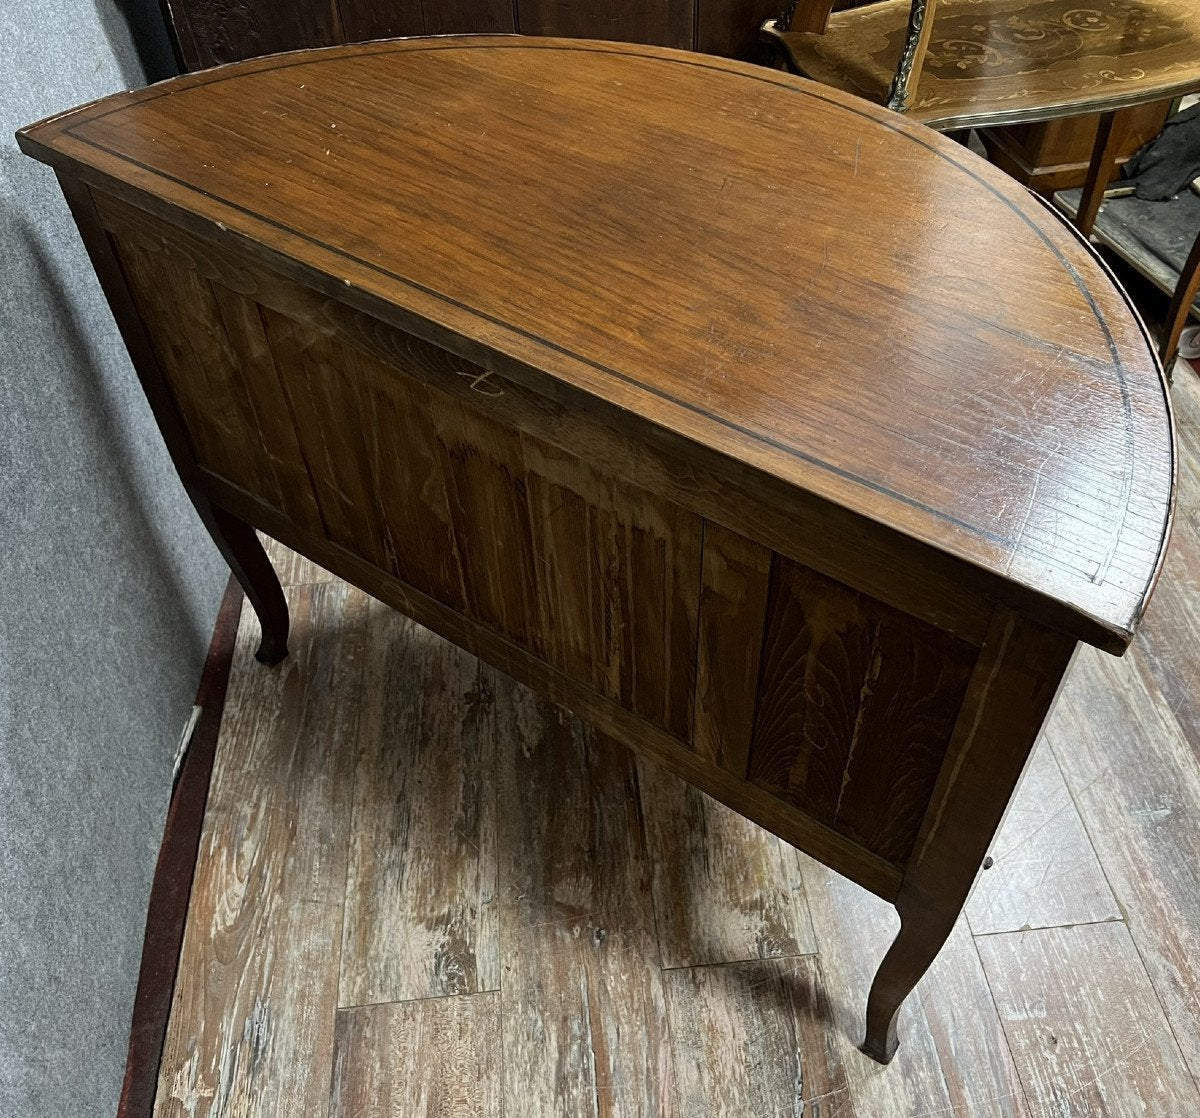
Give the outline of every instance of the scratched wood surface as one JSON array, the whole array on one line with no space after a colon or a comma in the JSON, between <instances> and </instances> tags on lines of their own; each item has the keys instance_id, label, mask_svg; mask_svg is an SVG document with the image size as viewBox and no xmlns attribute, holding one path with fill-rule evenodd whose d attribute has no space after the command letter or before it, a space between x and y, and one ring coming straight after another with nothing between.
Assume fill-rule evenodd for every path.
<instances>
[{"instance_id":1,"label":"scratched wood surface","mask_svg":"<svg viewBox=\"0 0 1200 1118\"><path fill-rule=\"evenodd\" d=\"M1184 1115L1200 1112L1200 1093L1188 1070L1125 924L1115 922L1042 929L979 938L978 946L1010 1048L1028 1094L1050 1114L1085 1114L1102 1118L1117 1114Z\"/></svg>"},{"instance_id":2,"label":"scratched wood surface","mask_svg":"<svg viewBox=\"0 0 1200 1118\"><path fill-rule=\"evenodd\" d=\"M947 139L834 91L763 68L650 47L500 37L395 41L243 62L84 107L21 130L23 150L202 234L214 246L267 262L357 311L407 328L563 404L672 447L675 472L711 463L724 486L750 482L776 516L788 517L801 493L820 511L826 548L837 545L833 511L892 552L910 545L929 568L951 569L962 588L1034 608L1081 638L1113 648L1128 643L1158 563L1171 478L1171 448L1162 388L1140 324L1084 245L1015 183ZM164 304L189 306L177 327L200 341L194 353L154 340L179 368L168 373L192 425L218 399L230 426L204 431L195 451L236 485L278 507L287 497L288 448L266 437L277 456L234 456L237 427L253 432L264 403L229 370L232 339L201 335L222 302L190 273L151 281L134 250L127 265L138 304L155 318ZM325 367L341 365L339 343L272 309L244 342L253 349L264 327L306 444L320 431L314 420L350 394ZM334 456L313 470L328 538L354 538L372 564L390 559L389 541L356 498L363 465L341 453L346 432L330 426ZM497 480L520 456L498 439L481 467L501 519L514 503ZM822 169L804 180L804 206L791 206L798 166ZM227 320L247 324L234 299ZM864 189L888 204L862 206Z\"/></svg>"},{"instance_id":3,"label":"scratched wood surface","mask_svg":"<svg viewBox=\"0 0 1200 1118\"><path fill-rule=\"evenodd\" d=\"M498 673L493 678L498 757L495 781L497 799L503 1041L504 1114L594 1114L597 1098L611 1114L671 1114L674 1090L662 973L658 967L649 862L637 790L637 761L627 748L590 732L579 722Z\"/></svg>"},{"instance_id":4,"label":"scratched wood surface","mask_svg":"<svg viewBox=\"0 0 1200 1118\"><path fill-rule=\"evenodd\" d=\"M439 1118L490 1118L500 1112L500 1006L497 992L341 1009L337 1014L329 1118L406 1118L424 1115Z\"/></svg>"},{"instance_id":5,"label":"scratched wood surface","mask_svg":"<svg viewBox=\"0 0 1200 1118\"><path fill-rule=\"evenodd\" d=\"M993 868L980 877L965 912L975 935L1048 926L1080 924L1121 919L1121 913L1050 746L1043 740L1037 747L992 850Z\"/></svg>"},{"instance_id":6,"label":"scratched wood surface","mask_svg":"<svg viewBox=\"0 0 1200 1118\"><path fill-rule=\"evenodd\" d=\"M350 1006L489 991L499 988L494 799L490 785L495 742L489 717L491 703L483 667L476 658L439 639L381 603L372 602L364 686L373 698L365 706L355 784L342 940L340 1004Z\"/></svg>"},{"instance_id":7,"label":"scratched wood surface","mask_svg":"<svg viewBox=\"0 0 1200 1118\"><path fill-rule=\"evenodd\" d=\"M333 575L308 559L260 532L260 538L284 587L289 587L334 580Z\"/></svg>"},{"instance_id":8,"label":"scratched wood surface","mask_svg":"<svg viewBox=\"0 0 1200 1118\"><path fill-rule=\"evenodd\" d=\"M649 852L660 961L664 968L694 967L702 964L812 954L816 947L801 876L789 845L650 762L639 761L639 790Z\"/></svg>"},{"instance_id":9,"label":"scratched wood surface","mask_svg":"<svg viewBox=\"0 0 1200 1118\"><path fill-rule=\"evenodd\" d=\"M826 1043L828 1011L818 959L811 956L669 970L666 975L678 1111L681 1118L709 1118L716 1106L729 1115L763 1116L836 1113L838 1102L849 1087L837 1050Z\"/></svg>"},{"instance_id":10,"label":"scratched wood surface","mask_svg":"<svg viewBox=\"0 0 1200 1118\"><path fill-rule=\"evenodd\" d=\"M328 1102L349 832L346 825L363 702L362 675L367 597L342 583L298 587L288 593L294 624L292 656L275 670L252 671L256 626L243 616L206 815L155 1106L156 1118L254 1113L303 1114L324 1112Z\"/></svg>"},{"instance_id":11,"label":"scratched wood surface","mask_svg":"<svg viewBox=\"0 0 1200 1118\"><path fill-rule=\"evenodd\" d=\"M290 660L271 670L252 661L256 621L244 613L155 1112L161 1116L482 1116L804 1114L833 1118L920 1118L928 1113L1069 1118L1199 1113L1200 752L1183 685L1198 667L1170 657L1194 637L1174 617L1154 615L1123 661L1086 649L1078 660L994 848L995 859L942 953L903 1010L905 1043L886 1070L858 1052L864 991L896 924L888 905L585 727L569 715L340 582L319 581L274 544L275 562L302 575L288 592L296 623ZM1174 391L1186 459L1200 455L1200 383L1181 368ZM1197 571L1176 562L1165 571L1167 600L1195 609ZM1179 533L1197 547L1199 491L1183 489Z\"/></svg>"}]
</instances>

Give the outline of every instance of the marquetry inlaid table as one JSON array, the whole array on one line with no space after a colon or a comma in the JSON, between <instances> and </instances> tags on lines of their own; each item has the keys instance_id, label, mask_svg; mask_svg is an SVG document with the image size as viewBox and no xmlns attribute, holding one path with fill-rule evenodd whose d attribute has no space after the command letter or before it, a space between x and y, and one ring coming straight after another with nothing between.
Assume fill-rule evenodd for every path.
<instances>
[{"instance_id":1,"label":"marquetry inlaid table","mask_svg":"<svg viewBox=\"0 0 1200 1118\"><path fill-rule=\"evenodd\" d=\"M895 1052L895 1012L950 933L1079 641L1119 654L1129 643L1160 569L1173 504L1173 432L1163 380L1141 322L1095 256L1048 208L954 142L851 97L772 71L666 49L496 37L394 41L268 57L111 97L22 130L21 147L55 168L182 480L262 621L262 661L286 655L287 606L254 530L259 528L550 697L895 905L903 923L869 993L865 1050L882 1061Z\"/></svg>"}]
</instances>

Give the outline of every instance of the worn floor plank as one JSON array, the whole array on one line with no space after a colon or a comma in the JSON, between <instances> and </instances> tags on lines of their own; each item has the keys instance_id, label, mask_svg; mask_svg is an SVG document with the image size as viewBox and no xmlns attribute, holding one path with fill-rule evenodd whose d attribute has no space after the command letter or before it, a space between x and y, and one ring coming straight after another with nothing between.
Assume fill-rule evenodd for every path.
<instances>
[{"instance_id":1,"label":"worn floor plank","mask_svg":"<svg viewBox=\"0 0 1200 1118\"><path fill-rule=\"evenodd\" d=\"M1122 919L1121 914L1052 752L1043 740L1039 743L992 850L993 867L981 874L966 910L972 932L978 934Z\"/></svg>"},{"instance_id":2,"label":"worn floor plank","mask_svg":"<svg viewBox=\"0 0 1200 1118\"><path fill-rule=\"evenodd\" d=\"M1126 912L1130 930L1193 1074L1200 1075L1200 770L1184 736L1152 679L1137 646L1120 661L1088 649L1081 650L1047 733L1109 879Z\"/></svg>"},{"instance_id":3,"label":"worn floor plank","mask_svg":"<svg viewBox=\"0 0 1200 1118\"><path fill-rule=\"evenodd\" d=\"M1182 1116L1200 1113L1200 1098L1124 923L1105 923L979 937L979 948L1009 1043L1035 1113L1064 1118L1121 1118L1146 1115Z\"/></svg>"},{"instance_id":4,"label":"worn floor plank","mask_svg":"<svg viewBox=\"0 0 1200 1118\"><path fill-rule=\"evenodd\" d=\"M478 660L378 602L371 603L364 708L352 819L339 1004L345 1006L494 990L499 986L498 936L494 904L496 867L491 699Z\"/></svg>"},{"instance_id":5,"label":"worn floor plank","mask_svg":"<svg viewBox=\"0 0 1200 1118\"><path fill-rule=\"evenodd\" d=\"M1200 509L1196 513L1196 524L1192 523L1180 510L1161 579L1135 643L1174 719L1182 730L1196 763L1200 766Z\"/></svg>"},{"instance_id":6,"label":"worn floor plank","mask_svg":"<svg viewBox=\"0 0 1200 1118\"><path fill-rule=\"evenodd\" d=\"M504 1108L507 1115L603 1115L607 1118L657 1118L675 1114L671 1057L661 973L657 965L649 870L638 803L636 762L627 748L592 734L577 720L499 673L494 674L497 767Z\"/></svg>"},{"instance_id":7,"label":"worn floor plank","mask_svg":"<svg viewBox=\"0 0 1200 1118\"><path fill-rule=\"evenodd\" d=\"M1188 741L1195 760L1200 766L1200 376L1181 363L1177 370L1172 396L1178 434L1178 488L1174 528L1160 581L1135 640L1157 686Z\"/></svg>"},{"instance_id":8,"label":"worn floor plank","mask_svg":"<svg viewBox=\"0 0 1200 1118\"><path fill-rule=\"evenodd\" d=\"M808 954L817 950L793 848L650 762L639 761L639 783L653 882L653 894L661 966L670 968Z\"/></svg>"},{"instance_id":9,"label":"worn floor plank","mask_svg":"<svg viewBox=\"0 0 1200 1118\"><path fill-rule=\"evenodd\" d=\"M252 660L259 634L250 609L243 612L159 1081L157 1118L322 1114L327 1106L337 989L336 966L342 918L353 753L358 736L362 697L363 638L368 598L343 584L298 587L287 593L293 617L292 656L272 670Z\"/></svg>"},{"instance_id":10,"label":"worn floor plank","mask_svg":"<svg viewBox=\"0 0 1200 1118\"><path fill-rule=\"evenodd\" d=\"M308 559L263 533L259 533L260 538L282 585L285 587L332 581L336 578L329 572Z\"/></svg>"},{"instance_id":11,"label":"worn floor plank","mask_svg":"<svg viewBox=\"0 0 1200 1118\"><path fill-rule=\"evenodd\" d=\"M863 1035L866 997L874 974L900 923L893 909L881 900L798 852L819 950L819 964L832 1014L827 1039L845 1068L849 1090L823 1102L822 1118L915 1118L927 1115L959 1113L977 1118L1036 1114L1027 1108L1023 1089L1007 1048L985 976L965 920L960 921L933 966L904 1005L899 1022L900 1048L892 1063L884 1068L856 1049Z\"/></svg>"},{"instance_id":12,"label":"worn floor plank","mask_svg":"<svg viewBox=\"0 0 1200 1118\"><path fill-rule=\"evenodd\" d=\"M500 995L486 993L340 1010L338 1014L329 1118L495 1118L499 1113Z\"/></svg>"},{"instance_id":13,"label":"worn floor plank","mask_svg":"<svg viewBox=\"0 0 1200 1118\"><path fill-rule=\"evenodd\" d=\"M824 997L816 958L801 957L672 970L665 975L680 1118L710 1118L715 1113L762 1116L820 1114L832 1113L850 1088L836 1048L827 1042L829 1009Z\"/></svg>"},{"instance_id":14,"label":"worn floor plank","mask_svg":"<svg viewBox=\"0 0 1200 1118\"><path fill-rule=\"evenodd\" d=\"M271 543L294 609L293 658L275 670L253 661L258 625L244 610L159 1086L158 1118L480 1114L509 1118L705 1115L901 1118L1200 1113L1186 1070L1200 1072L1200 379L1185 369L1173 389L1182 443L1176 539L1136 646L1122 661L1083 650L976 897L948 944L903 1011L899 1055L884 1069L857 1052L867 988L897 924L891 908L655 771L569 717ZM342 1009L336 1003L496 988L500 990ZM342 965L344 878L352 880ZM1089 838L1113 899L1103 889L1083 839ZM757 959L796 948L818 956Z\"/></svg>"}]
</instances>

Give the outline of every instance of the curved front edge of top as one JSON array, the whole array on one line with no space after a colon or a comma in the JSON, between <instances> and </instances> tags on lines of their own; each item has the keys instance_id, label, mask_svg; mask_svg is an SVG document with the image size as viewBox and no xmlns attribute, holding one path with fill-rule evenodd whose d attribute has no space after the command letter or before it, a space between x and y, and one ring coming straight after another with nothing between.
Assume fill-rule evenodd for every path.
<instances>
[{"instance_id":1,"label":"curved front edge of top","mask_svg":"<svg viewBox=\"0 0 1200 1118\"><path fill-rule=\"evenodd\" d=\"M811 494L953 558L994 588L1052 606L1054 624L1113 651L1128 643L1156 578L1171 516L1175 465L1170 409L1152 349L1135 312L1093 253L1011 179L951 141L875 106L772 70L664 48L504 36L379 42L250 60L112 97L21 130L23 150L177 222L253 248L260 258L377 315L391 308L437 334L518 363L559 397L602 404L713 453L737 470Z\"/></svg>"}]
</instances>

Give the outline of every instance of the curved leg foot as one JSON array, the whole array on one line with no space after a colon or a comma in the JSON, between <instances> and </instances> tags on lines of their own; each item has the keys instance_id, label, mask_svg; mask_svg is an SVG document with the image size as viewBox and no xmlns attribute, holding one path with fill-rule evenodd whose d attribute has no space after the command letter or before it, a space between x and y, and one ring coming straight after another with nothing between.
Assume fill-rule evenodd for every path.
<instances>
[{"instance_id":1,"label":"curved leg foot","mask_svg":"<svg viewBox=\"0 0 1200 1118\"><path fill-rule=\"evenodd\" d=\"M952 912L926 912L907 915L901 909L901 928L879 967L872 985L867 1004L866 1034L860 1050L881 1064L889 1064L898 1047L897 1018L902 1004L932 962L950 934L961 908L957 908Z\"/></svg>"},{"instance_id":2,"label":"curved leg foot","mask_svg":"<svg viewBox=\"0 0 1200 1118\"><path fill-rule=\"evenodd\" d=\"M218 547L244 591L260 622L262 637L255 657L262 663L273 666L283 660L288 654L289 615L286 600L274 569L253 528L225 511L212 506L203 507L198 504L199 511Z\"/></svg>"}]
</instances>

